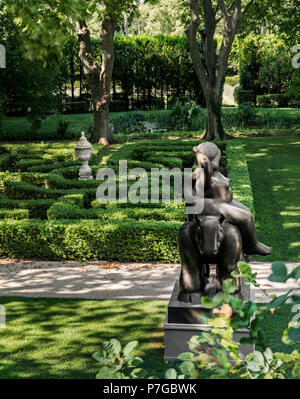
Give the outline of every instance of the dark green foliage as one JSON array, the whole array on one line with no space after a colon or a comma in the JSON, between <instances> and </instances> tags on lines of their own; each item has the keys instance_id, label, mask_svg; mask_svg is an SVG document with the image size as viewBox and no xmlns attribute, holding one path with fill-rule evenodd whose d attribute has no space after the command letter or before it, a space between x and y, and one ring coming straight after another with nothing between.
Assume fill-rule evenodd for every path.
<instances>
[{"instance_id":1,"label":"dark green foliage","mask_svg":"<svg viewBox=\"0 0 300 399\"><path fill-rule=\"evenodd\" d=\"M189 131L190 130L203 130L206 125L206 110L197 105L190 102L183 105L180 102L176 102L171 111L170 116L170 122L172 129Z\"/></svg>"},{"instance_id":2,"label":"dark green foliage","mask_svg":"<svg viewBox=\"0 0 300 399\"><path fill-rule=\"evenodd\" d=\"M256 103L256 96L260 95L275 94L273 95L285 94L293 83L295 75L291 60L292 56L290 48L284 38L272 34L264 35L252 35L245 37L239 41L240 73L240 88L237 92L241 92L242 99L238 93L236 100L240 105L245 97L251 93L251 98L245 100L252 103ZM260 98L260 106L286 106L290 105L290 101L288 101L288 97Z\"/></svg>"},{"instance_id":3,"label":"dark green foliage","mask_svg":"<svg viewBox=\"0 0 300 399\"><path fill-rule=\"evenodd\" d=\"M110 209L84 209L66 202L66 197L62 197L61 201L55 202L49 209L47 214L49 220L70 219L94 219L112 221L125 221L129 219L136 220L151 220L174 221L183 222L185 217L184 209L169 209L165 208L157 209L138 208L130 207L132 208Z\"/></svg>"},{"instance_id":4,"label":"dark green foliage","mask_svg":"<svg viewBox=\"0 0 300 399\"><path fill-rule=\"evenodd\" d=\"M257 104L258 106L263 108L276 107L285 107L289 105L289 97L285 94L267 94L265 95L258 95L257 98Z\"/></svg>"},{"instance_id":5,"label":"dark green foliage","mask_svg":"<svg viewBox=\"0 0 300 399\"><path fill-rule=\"evenodd\" d=\"M9 169L11 168L11 164L12 158L10 154L7 154L5 153L0 155L0 170L4 171Z\"/></svg>"},{"instance_id":6,"label":"dark green foliage","mask_svg":"<svg viewBox=\"0 0 300 399\"><path fill-rule=\"evenodd\" d=\"M300 89L299 91L300 83L300 69L298 68L293 71L292 76L292 81L290 86L286 93L286 97L287 96L290 103L293 107L299 107L300 105Z\"/></svg>"},{"instance_id":7,"label":"dark green foliage","mask_svg":"<svg viewBox=\"0 0 300 399\"><path fill-rule=\"evenodd\" d=\"M70 123L67 119L60 119L59 122L57 130L57 133L63 138L66 134L68 127Z\"/></svg>"},{"instance_id":8,"label":"dark green foliage","mask_svg":"<svg viewBox=\"0 0 300 399\"><path fill-rule=\"evenodd\" d=\"M242 105L246 103L248 103L254 105L255 105L255 95L253 90L248 90L242 89L242 87L241 86L237 86L234 90L234 97L235 101L238 105Z\"/></svg>"},{"instance_id":9,"label":"dark green foliage","mask_svg":"<svg viewBox=\"0 0 300 399\"><path fill-rule=\"evenodd\" d=\"M7 198L14 199L54 199L58 198L66 192L64 190L46 189L48 188L39 187L29 184L21 182L16 182L4 181L4 192Z\"/></svg>"},{"instance_id":10,"label":"dark green foliage","mask_svg":"<svg viewBox=\"0 0 300 399\"><path fill-rule=\"evenodd\" d=\"M252 106L248 103L247 102L243 102L237 109L235 113L236 121L237 121L239 125L241 125L249 127L254 126L256 123L257 117L256 112L256 108Z\"/></svg>"},{"instance_id":11,"label":"dark green foliage","mask_svg":"<svg viewBox=\"0 0 300 399\"><path fill-rule=\"evenodd\" d=\"M25 209L14 209L10 210L4 209L0 209L0 219L17 219L15 220L28 219L29 217L29 210Z\"/></svg>"},{"instance_id":12,"label":"dark green foliage","mask_svg":"<svg viewBox=\"0 0 300 399\"><path fill-rule=\"evenodd\" d=\"M0 196L0 209L23 209L28 210L30 218L47 219L47 211L51 205L56 201L47 199L43 200L14 200L10 199Z\"/></svg>"},{"instance_id":13,"label":"dark green foliage","mask_svg":"<svg viewBox=\"0 0 300 399\"><path fill-rule=\"evenodd\" d=\"M116 36L115 41L115 65L113 77L113 88L117 85L121 86L122 93L113 93L113 100L122 100L127 109L157 109L169 105L169 100L173 101L174 97L187 96L203 104L203 98L199 85L188 51L188 46L186 37L160 35L155 37L147 36L128 37L124 36ZM99 45L99 41L94 41L93 46L98 49Z\"/></svg>"},{"instance_id":14,"label":"dark green foliage","mask_svg":"<svg viewBox=\"0 0 300 399\"><path fill-rule=\"evenodd\" d=\"M175 222L151 221L144 221L100 222L88 220L81 222L43 222L32 220L28 222L7 220L0 222L0 255L4 256L47 259L88 259L130 261L135 261L139 262L148 261L174 262L178 261L177 236L181 223Z\"/></svg>"}]
</instances>

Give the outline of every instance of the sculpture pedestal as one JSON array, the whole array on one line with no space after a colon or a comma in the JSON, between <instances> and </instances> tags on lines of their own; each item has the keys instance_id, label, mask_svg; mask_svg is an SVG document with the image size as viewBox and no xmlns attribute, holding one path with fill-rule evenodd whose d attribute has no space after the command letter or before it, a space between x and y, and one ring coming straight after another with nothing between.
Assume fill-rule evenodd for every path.
<instances>
[{"instance_id":1,"label":"sculpture pedestal","mask_svg":"<svg viewBox=\"0 0 300 399\"><path fill-rule=\"evenodd\" d=\"M200 316L209 314L212 310L206 308L202 305L182 302L178 301L179 287L179 281L177 280L174 287L168 307L168 310L164 325L165 341L165 346L164 357L165 361L175 361L180 353L189 351L187 342L195 335L199 335L203 332L209 332L211 328L200 320ZM249 286L242 283L241 297L244 303L250 300L254 301L254 293ZM248 337L249 331L247 328L237 330L234 334L234 340L238 342L243 337ZM246 355L254 351L254 345L250 344L241 345L240 350L243 355Z\"/></svg>"}]
</instances>

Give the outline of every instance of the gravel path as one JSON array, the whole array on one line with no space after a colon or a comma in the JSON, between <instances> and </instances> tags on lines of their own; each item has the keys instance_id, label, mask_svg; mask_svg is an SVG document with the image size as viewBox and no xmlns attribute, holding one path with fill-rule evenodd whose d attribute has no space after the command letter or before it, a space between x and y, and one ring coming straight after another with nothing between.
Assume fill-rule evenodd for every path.
<instances>
[{"instance_id":1,"label":"gravel path","mask_svg":"<svg viewBox=\"0 0 300 399\"><path fill-rule=\"evenodd\" d=\"M67 298L139 300L168 300L181 266L177 264L168 264L100 262L89 262L85 263L71 262L50 262L2 260L0 262L0 296L46 297ZM269 282L267 278L271 271L271 263L256 262L251 264L253 271L258 273L258 280L262 288L266 290L269 295L275 294L279 296L291 288L297 288L300 292L300 286L296 284L295 280L290 280L285 284ZM265 302L269 300L268 296L255 289L256 302ZM288 269L292 270L298 264L294 263L287 263Z\"/></svg>"}]
</instances>

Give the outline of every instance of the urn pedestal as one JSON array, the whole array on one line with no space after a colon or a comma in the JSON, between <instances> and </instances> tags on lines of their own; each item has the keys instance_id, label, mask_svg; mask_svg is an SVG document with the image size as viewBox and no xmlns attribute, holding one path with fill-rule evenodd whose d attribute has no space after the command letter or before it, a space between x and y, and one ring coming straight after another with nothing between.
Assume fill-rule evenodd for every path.
<instances>
[{"instance_id":1,"label":"urn pedestal","mask_svg":"<svg viewBox=\"0 0 300 399\"><path fill-rule=\"evenodd\" d=\"M80 139L75 148L75 152L78 157L79 161L82 165L79 171L79 180L92 180L93 178L91 169L88 164L93 152L93 148L91 143L89 143L85 136L85 135L84 131L83 133L82 131Z\"/></svg>"},{"instance_id":2,"label":"urn pedestal","mask_svg":"<svg viewBox=\"0 0 300 399\"><path fill-rule=\"evenodd\" d=\"M182 302L178 301L179 287L179 280L177 279L169 302L168 309L164 324L165 344L165 348L164 357L165 361L175 361L180 353L189 351L188 342L194 335L201 335L202 332L210 332L210 327L206 324L205 324L199 319L203 315L207 315L212 311L202 305ZM242 283L241 295L243 302L254 301L254 294L249 285L245 285ZM234 334L234 340L238 342L243 337L247 337L250 331L246 328L237 330ZM246 345L241 345L240 350L244 355L254 352L254 345L250 344L244 344Z\"/></svg>"}]
</instances>

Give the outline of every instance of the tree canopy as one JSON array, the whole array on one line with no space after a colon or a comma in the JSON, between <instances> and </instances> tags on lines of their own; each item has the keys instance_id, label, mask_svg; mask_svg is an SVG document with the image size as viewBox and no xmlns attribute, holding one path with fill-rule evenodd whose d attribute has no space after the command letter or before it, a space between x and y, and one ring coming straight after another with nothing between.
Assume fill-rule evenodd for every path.
<instances>
[{"instance_id":1,"label":"tree canopy","mask_svg":"<svg viewBox=\"0 0 300 399\"><path fill-rule=\"evenodd\" d=\"M49 49L62 53L63 48L70 39L71 36L76 37L76 32L75 21L98 21L98 35L100 34L101 28L99 21L107 19L111 19L118 23L123 17L122 11L126 11L130 15L136 11L139 3L135 0L105 0L40 0L37 2L34 0L10 0L6 5L6 9L12 17L12 19L18 28L23 41L26 54L31 58L39 58L41 59L47 55ZM96 28L96 24L94 24L94 29Z\"/></svg>"}]
</instances>

